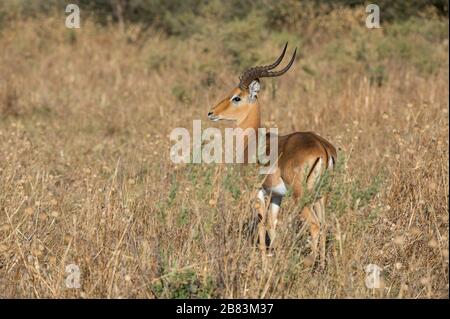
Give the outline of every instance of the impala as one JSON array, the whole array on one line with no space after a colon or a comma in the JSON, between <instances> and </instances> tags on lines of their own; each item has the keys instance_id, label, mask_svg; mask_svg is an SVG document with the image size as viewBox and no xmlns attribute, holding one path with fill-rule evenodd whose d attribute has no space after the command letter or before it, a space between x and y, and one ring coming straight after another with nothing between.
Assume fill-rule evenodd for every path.
<instances>
[{"instance_id":1,"label":"impala","mask_svg":"<svg viewBox=\"0 0 450 319\"><path fill-rule=\"evenodd\" d=\"M316 182L324 175L325 171L333 169L337 158L336 149L332 144L320 136L312 132L295 132L284 136L268 136L278 139L278 159L273 170L266 177L256 196L256 207L259 217L258 232L259 246L264 253L267 249L266 242L266 237L268 233L270 241L269 248L273 246L276 233L277 218L283 198L287 193L288 187L292 188L292 194L297 202L305 193L305 189L312 190ZM231 121L238 127L242 129L252 129L257 131L261 124L260 106L258 102L258 94L260 90L260 84L259 79L265 77L277 77L282 75L290 69L294 62L297 48L286 67L278 71L271 71L281 63L287 48L287 42L282 52L274 63L269 65L253 67L245 71L239 78L240 82L226 97L209 111L208 118L214 121L224 120ZM319 250L320 264L324 264L326 235L325 212L326 195L324 195L311 204L305 206L300 213L302 218L309 224L311 239L311 253L315 262Z\"/></svg>"}]
</instances>

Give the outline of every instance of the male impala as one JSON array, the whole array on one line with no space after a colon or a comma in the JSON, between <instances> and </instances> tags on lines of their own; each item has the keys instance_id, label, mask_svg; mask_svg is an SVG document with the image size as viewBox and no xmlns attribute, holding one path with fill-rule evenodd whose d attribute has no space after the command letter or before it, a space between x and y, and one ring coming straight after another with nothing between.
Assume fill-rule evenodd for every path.
<instances>
[{"instance_id":1,"label":"male impala","mask_svg":"<svg viewBox=\"0 0 450 319\"><path fill-rule=\"evenodd\" d=\"M322 177L326 170L334 167L337 156L335 147L329 142L315 133L309 132L297 132L282 136L271 136L278 139L278 160L275 168L266 178L257 194L257 208L260 221L258 226L259 244L262 250L266 250L266 219L268 222L270 243L271 247L274 240L278 214L282 200L287 192L287 185L292 188L294 197L297 201L304 193L304 184L309 191L314 187L316 181ZM288 65L280 71L270 71L280 64L285 54L287 46L287 42L282 53L278 59L271 65L250 68L241 75L239 85L235 88L220 102L212 108L208 114L209 119L214 121L223 120L233 121L240 129L253 129L257 132L260 127L260 108L257 98L260 88L259 78L280 76L287 72L294 62L296 54L296 48ZM325 223L325 195L302 209L301 216L309 223L311 235L311 247L313 260L315 261L320 238L320 259L323 266L325 258L325 242L326 238ZM267 213L266 196L270 197L270 204Z\"/></svg>"}]
</instances>

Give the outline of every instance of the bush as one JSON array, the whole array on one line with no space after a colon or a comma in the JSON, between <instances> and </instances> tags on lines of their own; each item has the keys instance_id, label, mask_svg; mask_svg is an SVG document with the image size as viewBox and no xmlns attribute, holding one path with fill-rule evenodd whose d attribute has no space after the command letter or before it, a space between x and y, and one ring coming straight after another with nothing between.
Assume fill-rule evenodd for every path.
<instances>
[{"instance_id":1,"label":"bush","mask_svg":"<svg viewBox=\"0 0 450 319\"><path fill-rule=\"evenodd\" d=\"M170 35L179 35L184 36L202 28L202 24L196 25L197 22L206 16L214 15L216 20L225 23L246 19L253 11L260 11L268 29L285 30L296 30L311 18L320 15L326 15L336 9L346 7L352 8L367 5L367 1L359 0L340 0L332 2L321 0L288 0L284 1L270 0L262 0L258 2L247 0L216 1L196 0L174 0L170 1L160 0L74 0L73 3L79 4L82 10L87 11L96 16L99 21L106 23L111 17L113 22L132 22L155 27ZM383 21L405 20L412 17L423 16L431 11L441 16L448 16L449 0L423 0L401 1L380 0L376 2L380 7ZM29 0L5 0L0 5L0 18L6 14L19 14L27 16L34 16L40 13L47 13L53 9L63 10L67 2L60 0L37 1Z\"/></svg>"}]
</instances>

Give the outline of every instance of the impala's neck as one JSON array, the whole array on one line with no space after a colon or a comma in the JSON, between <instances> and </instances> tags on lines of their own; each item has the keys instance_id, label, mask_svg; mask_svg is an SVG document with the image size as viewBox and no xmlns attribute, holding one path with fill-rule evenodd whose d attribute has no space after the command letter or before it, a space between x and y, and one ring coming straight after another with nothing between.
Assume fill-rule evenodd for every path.
<instances>
[{"instance_id":1,"label":"impala's neck","mask_svg":"<svg viewBox=\"0 0 450 319\"><path fill-rule=\"evenodd\" d=\"M237 123L237 127L243 130L252 129L255 135L256 149L258 145L258 130L261 126L261 118L260 109L258 101L254 101L256 102L249 108L249 111L246 116ZM244 142L244 163L248 163L249 156L248 147L248 139L245 135Z\"/></svg>"},{"instance_id":2,"label":"impala's neck","mask_svg":"<svg viewBox=\"0 0 450 319\"><path fill-rule=\"evenodd\" d=\"M261 117L259 103L256 101L251 107L248 112L246 116L237 123L237 127L238 127L244 130L248 128L252 128L256 133L260 127Z\"/></svg>"}]
</instances>

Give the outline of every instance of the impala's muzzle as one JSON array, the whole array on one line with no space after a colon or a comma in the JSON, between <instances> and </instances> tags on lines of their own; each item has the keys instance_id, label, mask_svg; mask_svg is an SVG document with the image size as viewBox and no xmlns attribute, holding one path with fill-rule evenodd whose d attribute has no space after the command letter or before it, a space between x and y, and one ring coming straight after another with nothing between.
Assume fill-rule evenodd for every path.
<instances>
[{"instance_id":1,"label":"impala's muzzle","mask_svg":"<svg viewBox=\"0 0 450 319\"><path fill-rule=\"evenodd\" d=\"M209 120L214 121L218 121L219 119L218 117L213 114L213 112L208 112L208 116Z\"/></svg>"}]
</instances>

